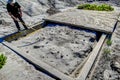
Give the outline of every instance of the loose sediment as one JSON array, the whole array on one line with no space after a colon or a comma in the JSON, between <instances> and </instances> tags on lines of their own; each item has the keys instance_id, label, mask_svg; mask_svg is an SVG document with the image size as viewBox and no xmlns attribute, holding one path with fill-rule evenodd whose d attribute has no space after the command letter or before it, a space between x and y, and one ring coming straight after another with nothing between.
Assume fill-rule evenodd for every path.
<instances>
[{"instance_id":1,"label":"loose sediment","mask_svg":"<svg viewBox=\"0 0 120 80\"><path fill-rule=\"evenodd\" d=\"M41 60L46 63L52 66L52 67L57 69L65 74L70 75L74 70L84 59L92 50L94 45L95 45L96 41L95 40L96 36L94 32L89 32L82 30L73 29L66 26L61 26L55 25L57 26L46 26L46 27L42 29L37 31L36 33L32 34L29 36L25 38L21 39L17 41L14 41L10 44L15 44L19 49L24 51L31 56L38 60ZM94 41L92 42L89 40L93 39ZM16 45L17 43L19 45Z\"/></svg>"}]
</instances>

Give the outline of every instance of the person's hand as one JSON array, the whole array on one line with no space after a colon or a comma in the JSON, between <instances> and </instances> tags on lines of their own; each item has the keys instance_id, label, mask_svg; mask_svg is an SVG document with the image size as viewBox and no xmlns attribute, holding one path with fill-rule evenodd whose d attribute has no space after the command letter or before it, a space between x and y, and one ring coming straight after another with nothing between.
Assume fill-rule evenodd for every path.
<instances>
[{"instance_id":1,"label":"person's hand","mask_svg":"<svg viewBox=\"0 0 120 80\"><path fill-rule=\"evenodd\" d=\"M14 18L14 20L19 22L20 21L16 18Z\"/></svg>"},{"instance_id":2,"label":"person's hand","mask_svg":"<svg viewBox=\"0 0 120 80\"><path fill-rule=\"evenodd\" d=\"M20 13L20 17L22 17L22 13Z\"/></svg>"},{"instance_id":3,"label":"person's hand","mask_svg":"<svg viewBox=\"0 0 120 80\"><path fill-rule=\"evenodd\" d=\"M20 21L18 19L11 14L10 13L11 18L16 21Z\"/></svg>"}]
</instances>

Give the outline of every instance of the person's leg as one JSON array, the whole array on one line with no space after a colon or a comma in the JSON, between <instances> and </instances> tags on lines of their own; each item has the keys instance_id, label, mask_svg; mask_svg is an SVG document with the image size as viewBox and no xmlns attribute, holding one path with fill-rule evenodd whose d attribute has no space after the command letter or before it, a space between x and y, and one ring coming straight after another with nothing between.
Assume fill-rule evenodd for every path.
<instances>
[{"instance_id":1,"label":"person's leg","mask_svg":"<svg viewBox=\"0 0 120 80\"><path fill-rule=\"evenodd\" d=\"M19 32L20 28L18 21L13 20L15 21L14 22Z\"/></svg>"},{"instance_id":2,"label":"person's leg","mask_svg":"<svg viewBox=\"0 0 120 80\"><path fill-rule=\"evenodd\" d=\"M20 16L18 17L25 29L28 29L25 23L21 17Z\"/></svg>"}]
</instances>

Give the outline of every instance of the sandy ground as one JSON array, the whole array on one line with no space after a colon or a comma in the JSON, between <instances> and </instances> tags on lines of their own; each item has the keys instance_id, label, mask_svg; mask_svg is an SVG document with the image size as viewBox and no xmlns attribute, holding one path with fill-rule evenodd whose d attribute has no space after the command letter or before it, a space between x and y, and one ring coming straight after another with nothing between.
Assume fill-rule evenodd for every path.
<instances>
[{"instance_id":1,"label":"sandy ground","mask_svg":"<svg viewBox=\"0 0 120 80\"><path fill-rule=\"evenodd\" d=\"M95 34L91 32L87 32L82 30L71 29L71 28L64 26L58 26L60 25L51 26L49 25L44 28L35 32L35 33L28 36L17 41L14 41L10 44L16 45L19 49L25 51L27 55L28 54L34 57L35 59L40 60L41 60L54 67L65 74L69 75L83 60L92 50L93 46L95 45L96 41L92 42L88 41L92 38L94 39L96 36Z\"/></svg>"},{"instance_id":2,"label":"sandy ground","mask_svg":"<svg viewBox=\"0 0 120 80\"><path fill-rule=\"evenodd\" d=\"M53 79L50 77L49 77L41 72L37 71L33 66L29 64L13 52L2 45L0 43L0 53L4 53L5 55L6 57L7 55L7 62L5 66L0 70L0 80L55 80Z\"/></svg>"}]
</instances>

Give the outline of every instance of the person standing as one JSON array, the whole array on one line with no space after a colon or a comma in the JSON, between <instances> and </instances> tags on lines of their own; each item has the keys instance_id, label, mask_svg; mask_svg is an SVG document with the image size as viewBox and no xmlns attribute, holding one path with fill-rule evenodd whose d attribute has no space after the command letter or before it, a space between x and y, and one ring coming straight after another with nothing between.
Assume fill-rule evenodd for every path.
<instances>
[{"instance_id":1,"label":"person standing","mask_svg":"<svg viewBox=\"0 0 120 80\"><path fill-rule=\"evenodd\" d=\"M18 30L19 31L20 31L20 27L18 22L20 21L26 30L28 29L25 23L22 18L22 14L21 7L15 0L8 0L7 5L7 10L9 14L13 20Z\"/></svg>"}]
</instances>

